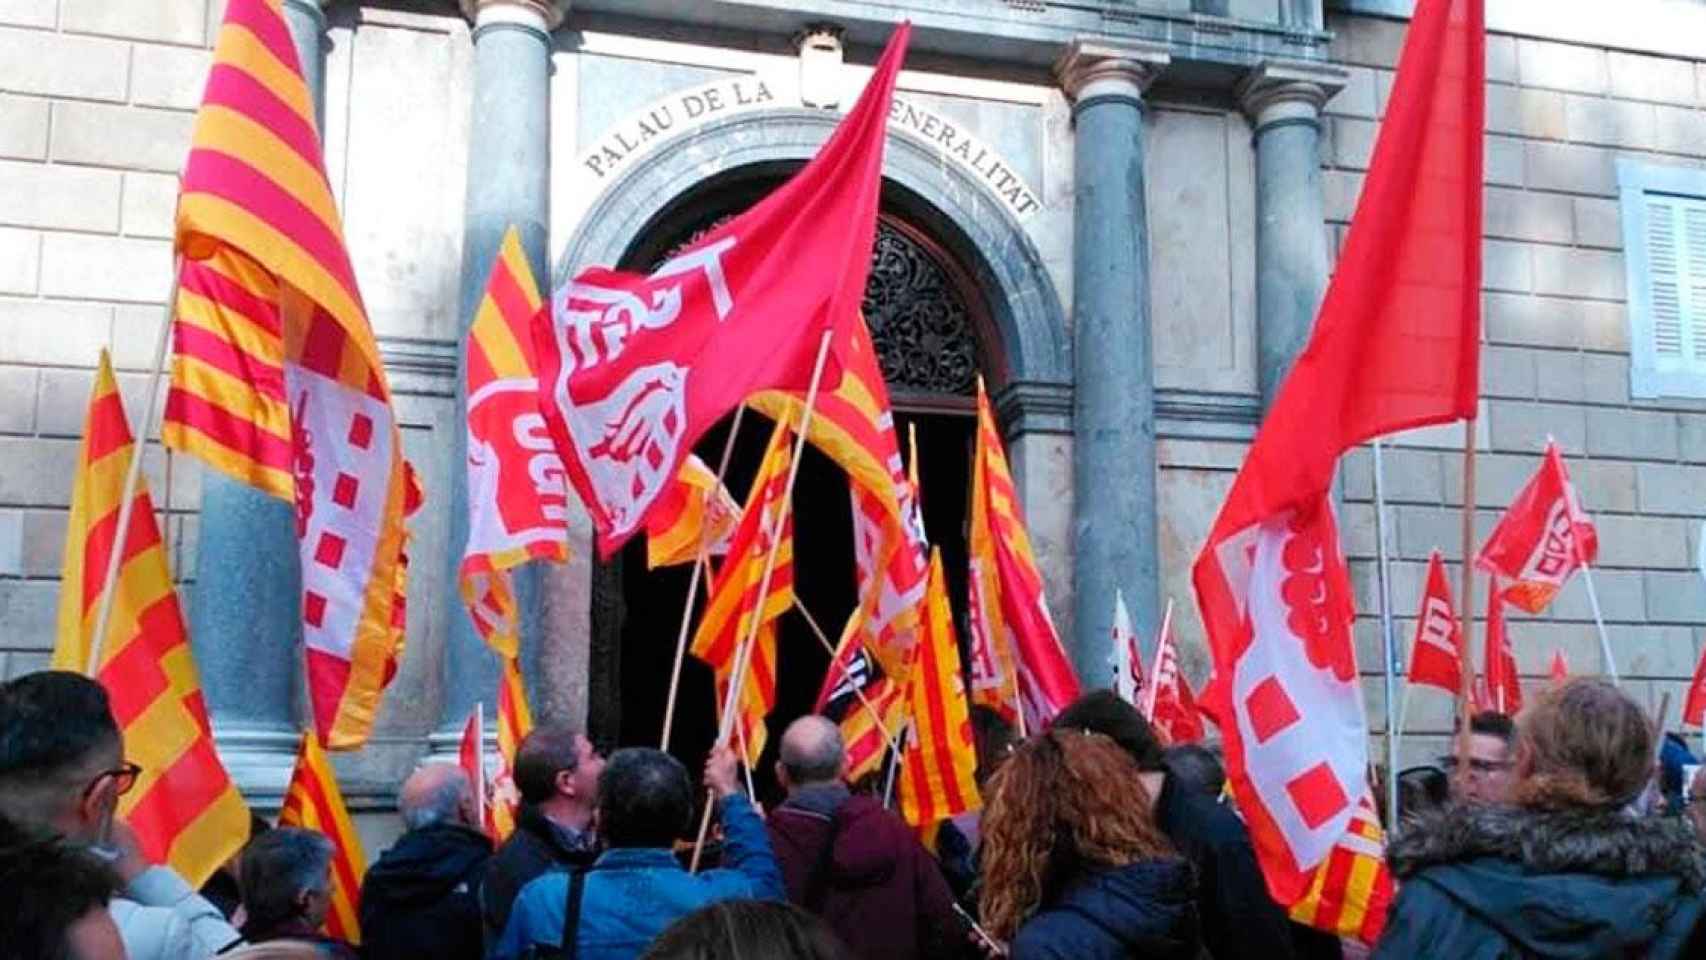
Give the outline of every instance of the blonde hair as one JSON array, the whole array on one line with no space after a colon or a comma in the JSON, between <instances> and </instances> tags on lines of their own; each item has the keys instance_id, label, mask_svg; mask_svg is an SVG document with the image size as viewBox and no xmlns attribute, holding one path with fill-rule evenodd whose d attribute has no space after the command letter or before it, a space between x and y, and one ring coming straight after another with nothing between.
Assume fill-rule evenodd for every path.
<instances>
[{"instance_id":1,"label":"blonde hair","mask_svg":"<svg viewBox=\"0 0 1706 960\"><path fill-rule=\"evenodd\" d=\"M1150 799L1135 761L1111 739L1100 734L1058 728L1019 745L990 781L987 793L989 800L983 819L981 915L992 936L1009 940L1028 917L1085 869L1120 867L1136 861L1172 855L1173 849L1152 820Z\"/></svg>"},{"instance_id":2,"label":"blonde hair","mask_svg":"<svg viewBox=\"0 0 1706 960\"><path fill-rule=\"evenodd\" d=\"M1513 789L1517 805L1534 809L1604 808L1621 806L1633 800L1649 782L1655 762L1655 731L1638 704L1609 682L1595 678L1576 678L1557 689L1541 693L1517 718L1517 752L1526 773Z\"/></svg>"}]
</instances>

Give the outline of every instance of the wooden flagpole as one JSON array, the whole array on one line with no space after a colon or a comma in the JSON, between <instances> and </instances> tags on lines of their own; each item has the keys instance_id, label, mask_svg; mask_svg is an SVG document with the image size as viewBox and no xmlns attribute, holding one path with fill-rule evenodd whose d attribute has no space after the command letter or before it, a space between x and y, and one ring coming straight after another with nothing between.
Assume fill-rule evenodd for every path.
<instances>
[{"instance_id":1,"label":"wooden flagpole","mask_svg":"<svg viewBox=\"0 0 1706 960\"><path fill-rule=\"evenodd\" d=\"M1386 507L1384 493L1383 454L1380 438L1374 438L1372 442L1373 485L1381 632L1383 643L1383 663L1387 744L1387 824L1397 824L1398 794L1396 776L1399 753L1400 724L1395 714L1396 674L1396 642L1392 612L1391 582L1386 537Z\"/></svg>"},{"instance_id":2,"label":"wooden flagpole","mask_svg":"<svg viewBox=\"0 0 1706 960\"><path fill-rule=\"evenodd\" d=\"M837 660L835 647L815 619L796 595L793 606L803 617L830 657L830 667L841 666L843 675L852 683L853 679L847 668ZM851 687L864 709L868 712L886 743L892 748L898 749L895 739L888 730L879 712L856 681Z\"/></svg>"},{"instance_id":3,"label":"wooden flagpole","mask_svg":"<svg viewBox=\"0 0 1706 960\"><path fill-rule=\"evenodd\" d=\"M883 797L883 808L888 809L892 808L894 790L898 771L902 758L902 749L901 745L896 745L891 754L891 758L887 773ZM909 720L906 730L902 735L903 739L915 734L915 721Z\"/></svg>"},{"instance_id":4,"label":"wooden flagpole","mask_svg":"<svg viewBox=\"0 0 1706 960\"><path fill-rule=\"evenodd\" d=\"M1476 454L1475 431L1476 418L1471 417L1464 420L1463 499L1461 510L1461 578L1460 655L1459 728L1456 740L1457 776L1467 776L1469 747L1473 673L1470 651L1471 639L1470 623L1474 606L1473 560L1474 556L1474 519L1476 499Z\"/></svg>"},{"instance_id":5,"label":"wooden flagpole","mask_svg":"<svg viewBox=\"0 0 1706 960\"><path fill-rule=\"evenodd\" d=\"M122 490L116 530L104 577L92 640L86 666L86 673L93 678L98 673L110 623L117 578L125 550L134 499L149 436L151 432L168 349L182 261L181 257L174 257L170 289L165 304L162 326L158 337L147 393L144 416L137 431L131 459Z\"/></svg>"},{"instance_id":6,"label":"wooden flagpole","mask_svg":"<svg viewBox=\"0 0 1706 960\"><path fill-rule=\"evenodd\" d=\"M679 684L689 637L689 629L700 582L706 569L709 545L703 516L696 559L691 575L675 652L666 706L660 749L665 751L669 749ZM746 407L743 402L735 412L717 469L715 486L707 494L706 507L722 488L726 471L743 418Z\"/></svg>"},{"instance_id":7,"label":"wooden flagpole","mask_svg":"<svg viewBox=\"0 0 1706 960\"><path fill-rule=\"evenodd\" d=\"M734 673L731 677L715 745L719 747L727 744L733 725L734 711L743 691L752 648L763 621L762 613L774 571L781 541L780 527L787 520L811 419L833 335L833 328L823 330L807 392L787 477L777 513L778 529L772 532L766 562L757 593L757 604L747 636L738 650ZM709 825L713 804L708 800L695 843L689 872L697 871Z\"/></svg>"}]
</instances>

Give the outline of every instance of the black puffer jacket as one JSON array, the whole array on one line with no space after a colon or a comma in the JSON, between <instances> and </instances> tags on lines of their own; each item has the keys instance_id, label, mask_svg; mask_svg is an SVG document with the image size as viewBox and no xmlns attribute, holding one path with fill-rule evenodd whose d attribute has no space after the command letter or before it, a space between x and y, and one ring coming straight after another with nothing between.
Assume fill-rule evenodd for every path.
<instances>
[{"instance_id":1,"label":"black puffer jacket","mask_svg":"<svg viewBox=\"0 0 1706 960\"><path fill-rule=\"evenodd\" d=\"M1448 957L1475 960L1540 957L1567 960L1639 956L1652 960L1699 955L1693 940L1702 915L1702 891L1706 886L1706 851L1686 821L1673 818L1635 819L1619 811L1545 812L1462 806L1435 811L1408 821L1388 849L1389 863L1402 884L1374 958Z\"/></svg>"},{"instance_id":2,"label":"black puffer jacket","mask_svg":"<svg viewBox=\"0 0 1706 960\"><path fill-rule=\"evenodd\" d=\"M1115 960L1136 956L1150 960L1196 960L1202 948L1192 866L1182 858L1140 862L1087 875L1023 924L1009 946L1012 960Z\"/></svg>"},{"instance_id":3,"label":"black puffer jacket","mask_svg":"<svg viewBox=\"0 0 1706 960\"><path fill-rule=\"evenodd\" d=\"M481 878L493 851L489 840L482 834L461 825L439 824L416 829L402 836L368 871L362 887L360 917L364 960L403 960L409 958L454 960L479 957L483 949L479 900Z\"/></svg>"}]
</instances>

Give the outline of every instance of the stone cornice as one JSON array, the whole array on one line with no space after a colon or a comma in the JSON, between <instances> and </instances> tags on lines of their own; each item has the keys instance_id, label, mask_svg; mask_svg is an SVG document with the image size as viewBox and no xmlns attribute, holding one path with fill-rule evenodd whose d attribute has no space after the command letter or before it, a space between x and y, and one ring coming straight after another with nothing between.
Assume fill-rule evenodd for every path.
<instances>
[{"instance_id":1,"label":"stone cornice","mask_svg":"<svg viewBox=\"0 0 1706 960\"><path fill-rule=\"evenodd\" d=\"M1346 84L1348 72L1342 68L1304 61L1268 60L1253 68L1237 85L1235 93L1243 110L1258 128L1283 120L1316 120L1323 106Z\"/></svg>"},{"instance_id":2,"label":"stone cornice","mask_svg":"<svg viewBox=\"0 0 1706 960\"><path fill-rule=\"evenodd\" d=\"M461 10L470 23L479 26L482 13L505 8L503 20L523 25L528 17L541 21L545 32L553 31L563 22L570 5L570 0L458 0Z\"/></svg>"},{"instance_id":3,"label":"stone cornice","mask_svg":"<svg viewBox=\"0 0 1706 960\"><path fill-rule=\"evenodd\" d=\"M1068 96L1075 101L1094 97L1115 96L1139 98L1166 68L1172 59L1166 44L1138 41L1113 43L1097 40L1078 39L1073 41L1055 65L1055 75Z\"/></svg>"}]
</instances>

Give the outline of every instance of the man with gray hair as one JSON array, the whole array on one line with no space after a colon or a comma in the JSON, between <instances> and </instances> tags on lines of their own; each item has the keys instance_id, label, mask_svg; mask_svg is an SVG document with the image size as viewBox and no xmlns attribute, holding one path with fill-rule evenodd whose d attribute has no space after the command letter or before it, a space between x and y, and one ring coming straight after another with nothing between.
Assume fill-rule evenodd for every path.
<instances>
[{"instance_id":1,"label":"man with gray hair","mask_svg":"<svg viewBox=\"0 0 1706 960\"><path fill-rule=\"evenodd\" d=\"M239 883L245 920L241 933L250 944L284 941L315 944L323 955L334 960L359 960L359 953L348 943L320 933L331 903L331 867L335 852L334 843L317 831L293 827L280 827L257 836L242 852L239 863Z\"/></svg>"},{"instance_id":2,"label":"man with gray hair","mask_svg":"<svg viewBox=\"0 0 1706 960\"><path fill-rule=\"evenodd\" d=\"M482 949L480 906L481 882L493 848L477 819L475 793L462 767L447 763L423 764L401 785L397 810L408 830L370 869L363 886L360 913L364 957L370 960L417 958L425 960L479 957Z\"/></svg>"},{"instance_id":3,"label":"man with gray hair","mask_svg":"<svg viewBox=\"0 0 1706 960\"><path fill-rule=\"evenodd\" d=\"M956 954L965 942L966 929L955 913L952 894L934 858L921 845L905 822L870 796L853 796L845 784L846 758L838 725L822 716L808 715L793 722L783 734L775 773L789 795L767 820L770 837L791 902L821 916L856 955L863 958L921 958Z\"/></svg>"}]
</instances>

